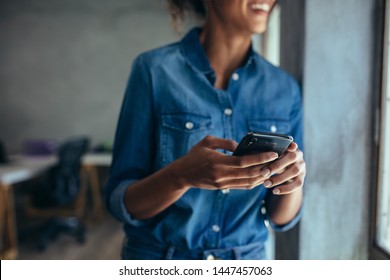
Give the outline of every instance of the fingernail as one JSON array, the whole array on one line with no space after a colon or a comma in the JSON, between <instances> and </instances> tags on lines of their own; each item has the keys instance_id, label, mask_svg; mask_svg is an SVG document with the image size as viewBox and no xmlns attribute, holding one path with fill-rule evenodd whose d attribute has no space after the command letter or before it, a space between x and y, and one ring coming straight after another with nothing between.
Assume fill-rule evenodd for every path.
<instances>
[{"instance_id":1,"label":"fingernail","mask_svg":"<svg viewBox=\"0 0 390 280\"><path fill-rule=\"evenodd\" d=\"M269 175L270 174L270 170L267 168L266 168L262 170L260 174L261 174L262 177L265 177Z\"/></svg>"},{"instance_id":2,"label":"fingernail","mask_svg":"<svg viewBox=\"0 0 390 280\"><path fill-rule=\"evenodd\" d=\"M269 180L266 181L262 184L267 188L271 186L272 184L273 183Z\"/></svg>"},{"instance_id":3,"label":"fingernail","mask_svg":"<svg viewBox=\"0 0 390 280\"><path fill-rule=\"evenodd\" d=\"M274 189L273 192L273 194L280 194L280 190L278 189Z\"/></svg>"}]
</instances>

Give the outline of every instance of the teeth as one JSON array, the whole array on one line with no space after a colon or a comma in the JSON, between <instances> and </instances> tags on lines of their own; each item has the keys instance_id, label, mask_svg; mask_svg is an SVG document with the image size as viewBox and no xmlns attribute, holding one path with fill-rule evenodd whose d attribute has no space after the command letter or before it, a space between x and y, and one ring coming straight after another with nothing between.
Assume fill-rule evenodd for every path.
<instances>
[{"instance_id":1,"label":"teeth","mask_svg":"<svg viewBox=\"0 0 390 280\"><path fill-rule=\"evenodd\" d=\"M268 12L270 9L270 5L266 3L263 4L259 3L253 3L255 4L251 4L251 8L255 10L262 10L266 12Z\"/></svg>"}]
</instances>

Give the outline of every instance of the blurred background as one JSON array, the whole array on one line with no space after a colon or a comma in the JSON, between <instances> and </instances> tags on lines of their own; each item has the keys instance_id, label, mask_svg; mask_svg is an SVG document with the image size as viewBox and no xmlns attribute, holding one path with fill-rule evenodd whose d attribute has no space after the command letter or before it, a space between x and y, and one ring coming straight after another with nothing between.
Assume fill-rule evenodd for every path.
<instances>
[{"instance_id":1,"label":"blurred background","mask_svg":"<svg viewBox=\"0 0 390 280\"><path fill-rule=\"evenodd\" d=\"M165 0L0 0L0 188L1 258L32 259L119 259L123 235L122 226L107 213L102 202L102 191L110 164L112 143L125 87L133 59L141 52L179 40L196 20L188 20L179 33L173 29ZM389 1L383 0L283 0L273 13L269 29L265 35L253 37L253 42L257 50L274 64L279 65L294 76L300 83L304 97L305 123L305 155L308 171L305 184L305 211L302 221L293 229L285 233L272 235L268 250L269 257L280 259L390 259L390 126L388 78L388 17ZM67 166L79 174L74 176L73 190L65 190L68 199L52 205L40 205L35 197ZM55 234L58 228L67 228L71 234ZM80 167L71 164L81 158Z\"/></svg>"}]
</instances>

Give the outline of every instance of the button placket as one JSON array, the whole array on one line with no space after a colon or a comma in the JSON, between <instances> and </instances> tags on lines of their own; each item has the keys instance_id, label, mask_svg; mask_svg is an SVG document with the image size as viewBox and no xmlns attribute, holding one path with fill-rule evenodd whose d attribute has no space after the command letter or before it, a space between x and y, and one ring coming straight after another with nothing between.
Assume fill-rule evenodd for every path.
<instances>
[{"instance_id":1,"label":"button placket","mask_svg":"<svg viewBox=\"0 0 390 280\"><path fill-rule=\"evenodd\" d=\"M223 236L224 217L225 213L224 208L228 197L227 194L231 191L227 190L220 190L216 196L216 198L213 203L213 209L212 214L209 221L207 237L207 246L214 248L218 247L220 245L222 234ZM233 139L233 125L232 121L233 111L233 104L231 94L232 89L230 84L227 90L217 90L217 94L218 100L220 107L219 107L221 118L221 126L223 133L221 136L227 139ZM207 258L207 255L204 257Z\"/></svg>"},{"instance_id":2,"label":"button placket","mask_svg":"<svg viewBox=\"0 0 390 280\"><path fill-rule=\"evenodd\" d=\"M226 195L222 194L222 190L221 192L218 192L216 200L214 202L212 213L213 213L210 217L210 221L208 233L208 246L211 247L218 247L220 243L220 240L222 232L223 219L224 213L227 211L224 211L224 207L226 200Z\"/></svg>"}]
</instances>

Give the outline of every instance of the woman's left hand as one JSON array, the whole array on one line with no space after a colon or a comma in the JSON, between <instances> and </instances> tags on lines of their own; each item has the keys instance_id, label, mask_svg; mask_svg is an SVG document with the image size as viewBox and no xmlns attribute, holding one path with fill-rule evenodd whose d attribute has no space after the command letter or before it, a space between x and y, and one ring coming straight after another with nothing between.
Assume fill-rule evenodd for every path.
<instances>
[{"instance_id":1,"label":"woman's left hand","mask_svg":"<svg viewBox=\"0 0 390 280\"><path fill-rule=\"evenodd\" d=\"M282 195L291 193L299 189L303 186L306 173L306 165L304 160L302 151L298 149L298 145L293 142L288 148L286 153L276 160L262 169L266 172L269 171L268 179L265 180L263 184L265 188L273 188L273 194L278 195Z\"/></svg>"}]
</instances>

